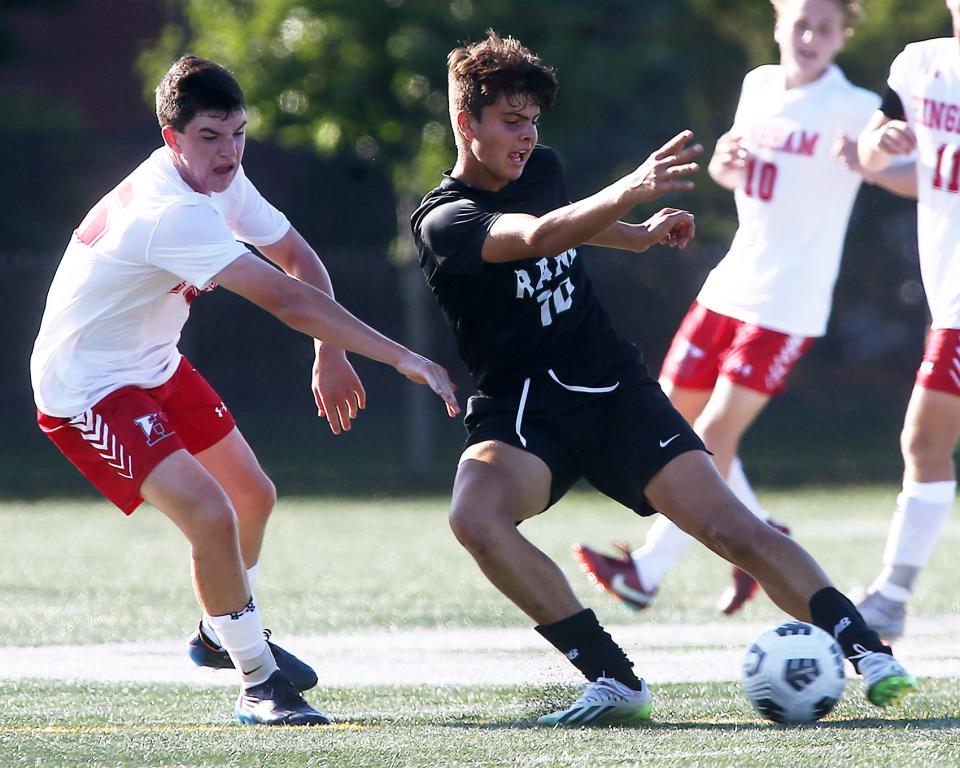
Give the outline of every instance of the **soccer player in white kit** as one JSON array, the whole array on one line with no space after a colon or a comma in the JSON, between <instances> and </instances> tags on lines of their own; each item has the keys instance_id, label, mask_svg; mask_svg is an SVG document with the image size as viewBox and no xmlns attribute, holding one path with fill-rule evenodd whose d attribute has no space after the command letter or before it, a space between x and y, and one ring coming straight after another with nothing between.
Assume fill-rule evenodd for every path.
<instances>
[{"instance_id":1,"label":"soccer player in white kit","mask_svg":"<svg viewBox=\"0 0 960 768\"><path fill-rule=\"evenodd\" d=\"M128 515L145 499L171 519L191 543L195 590L205 618L188 651L197 664L217 667L236 666L243 682L234 712L241 723L312 725L329 722L300 695L318 681L311 667L266 639L253 594L265 524L276 500L275 491L220 397L176 348L193 299L219 285L251 300L290 326L319 340L312 382L318 407L335 433L348 428L364 403L363 387L343 353L347 349L391 365L413 381L427 384L445 400L451 417L459 412L447 371L383 336L353 317L333 299L329 276L315 253L281 212L268 203L245 176L241 165L247 121L242 91L231 73L213 62L187 55L174 63L155 91L163 144L89 212L70 240L51 286L31 361L31 374L41 430L107 498ZM283 272L268 265L238 240L254 245Z\"/></svg>"},{"instance_id":2,"label":"soccer player in white kit","mask_svg":"<svg viewBox=\"0 0 960 768\"><path fill-rule=\"evenodd\" d=\"M907 603L920 572L927 563L955 499L956 481L953 452L960 436L960 0L946 0L953 24L954 36L909 44L891 64L887 91L881 107L858 140L861 164L878 171L900 157L913 155L916 169L918 246L922 279L931 315L931 325L907 410L900 441L905 468L902 488L888 535L882 570L859 605L867 622L882 635L893 639L903 633Z\"/></svg>"},{"instance_id":3,"label":"soccer player in white kit","mask_svg":"<svg viewBox=\"0 0 960 768\"><path fill-rule=\"evenodd\" d=\"M833 62L861 15L859 3L851 0L772 0L776 11L775 37L781 52L780 65L763 65L745 75L733 127L719 139L708 170L716 182L734 192L740 226L725 258L712 270L672 342L660 373L660 385L713 452L715 464L740 500L757 515L766 518L737 460L739 440L772 397L781 392L790 370L816 339L826 332L848 219L862 179L854 141L881 100L873 93L851 84ZM574 553L589 577L632 608L643 609L651 602L665 573L685 552L692 538L662 515L649 530L644 547L615 558L577 544ZM721 599L721 611L732 614L759 590L756 580L742 570L734 569L734 585ZM896 182L868 175L869 179L897 189Z\"/></svg>"}]
</instances>

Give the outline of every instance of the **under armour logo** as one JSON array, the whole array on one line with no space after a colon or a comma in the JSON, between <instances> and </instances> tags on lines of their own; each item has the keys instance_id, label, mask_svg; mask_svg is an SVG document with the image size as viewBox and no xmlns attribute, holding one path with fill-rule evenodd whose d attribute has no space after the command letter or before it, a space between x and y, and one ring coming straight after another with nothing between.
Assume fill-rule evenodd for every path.
<instances>
[{"instance_id":1,"label":"under armour logo","mask_svg":"<svg viewBox=\"0 0 960 768\"><path fill-rule=\"evenodd\" d=\"M579 657L579 649L575 648L567 652L566 652L565 656L572 661Z\"/></svg>"},{"instance_id":2,"label":"under armour logo","mask_svg":"<svg viewBox=\"0 0 960 768\"><path fill-rule=\"evenodd\" d=\"M228 410L224 403L221 401L220 405L215 407L214 410L219 418L223 418L225 414L226 414Z\"/></svg>"},{"instance_id":3,"label":"under armour logo","mask_svg":"<svg viewBox=\"0 0 960 768\"><path fill-rule=\"evenodd\" d=\"M175 433L169 429L166 422L166 415L161 412L153 413L134 419L134 422L140 427L146 438L146 442L147 446L152 446L161 440Z\"/></svg>"}]
</instances>

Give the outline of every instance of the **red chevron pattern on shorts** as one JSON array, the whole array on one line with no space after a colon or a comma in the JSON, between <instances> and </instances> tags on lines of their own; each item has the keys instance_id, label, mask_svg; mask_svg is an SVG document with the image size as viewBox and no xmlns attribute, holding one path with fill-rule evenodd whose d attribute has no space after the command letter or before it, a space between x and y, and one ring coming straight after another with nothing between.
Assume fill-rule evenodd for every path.
<instances>
[{"instance_id":1,"label":"red chevron pattern on shorts","mask_svg":"<svg viewBox=\"0 0 960 768\"><path fill-rule=\"evenodd\" d=\"M951 367L949 373L951 379L959 391L960 389L960 345L954 347L953 353L953 357L951 361Z\"/></svg>"},{"instance_id":2,"label":"red chevron pattern on shorts","mask_svg":"<svg viewBox=\"0 0 960 768\"><path fill-rule=\"evenodd\" d=\"M81 414L70 419L70 425L77 429L85 441L89 442L91 446L106 462L110 466L116 469L119 476L128 479L132 479L132 458L126 452L123 446L110 431L108 426L103 421L100 415L89 409Z\"/></svg>"}]
</instances>

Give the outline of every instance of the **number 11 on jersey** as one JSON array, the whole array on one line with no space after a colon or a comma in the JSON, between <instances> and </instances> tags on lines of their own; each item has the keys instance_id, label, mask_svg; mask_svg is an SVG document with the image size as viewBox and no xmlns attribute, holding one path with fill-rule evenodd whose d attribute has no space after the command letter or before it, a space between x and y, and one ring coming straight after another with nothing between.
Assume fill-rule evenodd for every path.
<instances>
[{"instance_id":1,"label":"number 11 on jersey","mask_svg":"<svg viewBox=\"0 0 960 768\"><path fill-rule=\"evenodd\" d=\"M946 191L953 193L960 191L960 148L942 144L937 151L933 182L933 189L943 189L946 181Z\"/></svg>"}]
</instances>

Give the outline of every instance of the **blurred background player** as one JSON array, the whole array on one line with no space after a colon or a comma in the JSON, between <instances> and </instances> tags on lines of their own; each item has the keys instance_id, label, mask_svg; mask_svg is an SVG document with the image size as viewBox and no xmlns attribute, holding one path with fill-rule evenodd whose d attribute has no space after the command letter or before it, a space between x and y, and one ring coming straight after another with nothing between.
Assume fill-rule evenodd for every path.
<instances>
[{"instance_id":1,"label":"blurred background player","mask_svg":"<svg viewBox=\"0 0 960 768\"><path fill-rule=\"evenodd\" d=\"M668 192L692 189L693 160L703 149L682 131L632 172L589 197L570 203L557 154L537 142L540 116L554 101L557 85L553 71L517 41L490 33L486 40L453 50L448 57L450 116L457 148L456 164L414 212L411 224L425 277L450 324L478 392L468 402L465 424L468 434L455 477L450 514L451 528L488 579L536 623L536 629L590 681L583 694L568 708L539 718L544 725L612 724L650 717L650 693L624 652L576 597L559 567L521 534L517 524L550 508L580 477L642 516L659 511L718 554L754 573L781 609L831 632L865 679L868 698L876 705L894 704L916 684L803 548L750 513L724 484L698 436L649 375L637 348L618 334L593 292L579 248L583 242L641 252L658 243L682 246L693 236L693 216L667 207L635 226L618 220L629 211Z\"/></svg>"},{"instance_id":2,"label":"blurred background player","mask_svg":"<svg viewBox=\"0 0 960 768\"><path fill-rule=\"evenodd\" d=\"M412 380L428 384L446 400L450 416L458 411L447 372L364 325L334 301L328 274L315 253L280 211L269 204L245 176L241 165L247 121L243 93L231 73L213 62L187 55L173 64L155 91L163 144L89 212L70 240L52 283L31 361L31 374L40 427L74 465L110 500L129 515L146 499L174 522L191 543L195 590L204 613L203 625L189 643L190 658L204 666L236 666L243 683L235 711L240 722L303 725L328 722L299 695L318 682L311 667L265 639L253 594L265 524L276 500L276 492L219 396L176 347L193 299L218 284L261 306L290 326L319 340L312 382L319 410L338 434L364 405L364 391L343 350L350 350L391 365ZM283 272L256 257L238 239L255 246Z\"/></svg>"},{"instance_id":3,"label":"blurred background player","mask_svg":"<svg viewBox=\"0 0 960 768\"><path fill-rule=\"evenodd\" d=\"M867 622L884 637L895 638L903 633L907 606L919 573L927 563L955 499L956 481L953 452L960 435L960 0L946 0L955 36L909 44L890 66L887 91L882 104L859 139L859 155L863 166L878 172L899 158L913 156L918 200L917 213L918 246L922 279L932 320L901 433L904 475L883 558L883 568L859 606Z\"/></svg>"},{"instance_id":4,"label":"blurred background player","mask_svg":"<svg viewBox=\"0 0 960 768\"><path fill-rule=\"evenodd\" d=\"M854 141L880 102L875 94L850 84L834 61L861 15L859 3L851 0L773 0L776 16L774 37L780 48L780 65L763 65L745 75L733 127L718 140L708 171L717 184L734 191L740 225L726 257L712 270L674 338L663 363L659 382L673 403L700 434L734 493L752 512L786 534L786 526L768 519L750 486L737 456L740 439L773 396L783 391L787 376L815 339L826 332L848 219L862 179ZM575 556L591 579L632 608L643 609L651 603L666 572L686 551L692 538L664 516L649 528L644 546L632 552L623 544L621 556L608 556L583 545L574 545ZM735 613L758 591L757 581L742 569L733 568L733 584L721 598L719 607L725 615ZM869 177L901 191L904 183Z\"/></svg>"}]
</instances>

